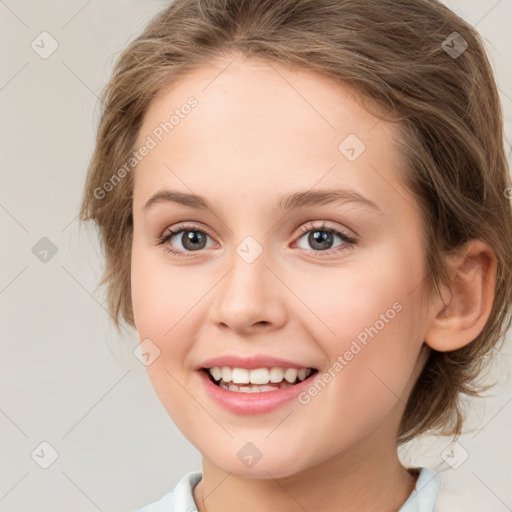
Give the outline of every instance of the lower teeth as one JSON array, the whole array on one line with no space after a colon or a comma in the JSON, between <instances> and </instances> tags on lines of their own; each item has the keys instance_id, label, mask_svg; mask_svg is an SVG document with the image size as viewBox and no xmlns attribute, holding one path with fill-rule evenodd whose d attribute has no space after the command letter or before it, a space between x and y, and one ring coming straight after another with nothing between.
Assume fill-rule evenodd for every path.
<instances>
[{"instance_id":1,"label":"lower teeth","mask_svg":"<svg viewBox=\"0 0 512 512\"><path fill-rule=\"evenodd\" d=\"M222 381L220 381L216 384L223 389L231 391L247 393L257 393L274 391L280 389L286 388L295 385L285 381L280 383L276 386L264 385L238 385L231 383L227 384Z\"/></svg>"}]
</instances>

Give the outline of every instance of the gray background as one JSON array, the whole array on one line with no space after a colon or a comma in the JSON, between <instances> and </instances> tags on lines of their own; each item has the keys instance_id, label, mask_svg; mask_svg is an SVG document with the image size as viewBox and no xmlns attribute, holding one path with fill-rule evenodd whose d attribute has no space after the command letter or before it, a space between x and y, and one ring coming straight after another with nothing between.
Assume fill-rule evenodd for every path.
<instances>
[{"instance_id":1,"label":"gray background","mask_svg":"<svg viewBox=\"0 0 512 512\"><path fill-rule=\"evenodd\" d=\"M101 290L94 290L101 274L102 258L94 230L78 227L77 217L87 166L92 150L98 114L97 94L106 81L116 55L166 2L125 0L0 1L0 157L1 161L0 216L3 249L0 270L1 344L0 373L0 511L109 511L133 509L166 494L187 471L200 470L200 456L173 424L154 393L142 364L131 354L138 341L134 332L118 336L109 322ZM422 438L400 451L406 464L426 465L442 471L445 479L455 489L463 489L485 504L486 512L512 511L510 479L512 472L512 395L510 373L512 362L509 333L505 352L497 358L494 370L500 382L487 399L472 403L467 427L474 430L460 438L452 456L454 470L446 462L449 439ZM484 34L501 92L509 143L512 139L512 45L509 34L512 23L512 0L450 0L445 3ZM44 60L30 45L45 30L57 41L58 49ZM45 236L58 251L42 262L35 253ZM39 465L51 462L52 449L40 443L48 442L59 456L46 470Z\"/></svg>"}]
</instances>

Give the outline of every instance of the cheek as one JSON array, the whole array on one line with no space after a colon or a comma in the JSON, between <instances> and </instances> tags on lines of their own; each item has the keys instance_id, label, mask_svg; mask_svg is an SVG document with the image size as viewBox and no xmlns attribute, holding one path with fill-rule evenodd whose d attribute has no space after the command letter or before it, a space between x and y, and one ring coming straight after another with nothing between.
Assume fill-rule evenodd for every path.
<instances>
[{"instance_id":1,"label":"cheek","mask_svg":"<svg viewBox=\"0 0 512 512\"><path fill-rule=\"evenodd\" d=\"M135 240L132 249L131 276L131 287L133 310L138 332L140 336L170 339L179 331L181 319L193 313L194 306L198 305L205 293L204 287L194 276L193 271L186 271L192 267L176 267L166 264L164 248L157 248L149 250Z\"/></svg>"},{"instance_id":2,"label":"cheek","mask_svg":"<svg viewBox=\"0 0 512 512\"><path fill-rule=\"evenodd\" d=\"M423 340L424 321L419 303L422 278L422 261L420 252L411 248L407 251L398 244L380 248L379 253L351 268L346 267L336 272L329 268L329 276L317 275L314 281L315 286L296 285L297 292L315 315L305 315L301 321L314 338L321 341L322 348L326 356L326 366L331 368L336 383L330 388L341 396L340 407L344 397L351 396L350 403L370 404L377 402L390 406L400 393L407 392L409 380L414 369ZM351 407L348 402L343 407Z\"/></svg>"},{"instance_id":3,"label":"cheek","mask_svg":"<svg viewBox=\"0 0 512 512\"><path fill-rule=\"evenodd\" d=\"M148 339L157 346L160 354L145 368L158 397L162 404L179 428L191 428L182 423L187 416L182 412L194 407L186 390L189 384L184 373L184 364L193 342L194 333L190 330L190 322L198 312L193 307L203 295L204 291L197 289L191 281L191 276L181 268L174 268L165 264L165 260L159 250L150 250L134 238L132 250L131 279L132 302L138 336L141 341Z\"/></svg>"},{"instance_id":4,"label":"cheek","mask_svg":"<svg viewBox=\"0 0 512 512\"><path fill-rule=\"evenodd\" d=\"M333 356L349 348L351 340L358 339L363 343L378 331L382 338L392 337L397 340L408 336L404 330L408 322L414 322L412 307L418 299L415 289L419 291L423 274L422 261L418 248L404 248L398 243L380 245L377 250L364 252L364 257L356 257L353 264L340 265L340 269L328 268L316 272L314 279L308 278L294 279L293 288L297 295L307 307L310 314L304 315L302 321L307 322L310 330L314 329L314 338L322 341L326 351Z\"/></svg>"}]
</instances>

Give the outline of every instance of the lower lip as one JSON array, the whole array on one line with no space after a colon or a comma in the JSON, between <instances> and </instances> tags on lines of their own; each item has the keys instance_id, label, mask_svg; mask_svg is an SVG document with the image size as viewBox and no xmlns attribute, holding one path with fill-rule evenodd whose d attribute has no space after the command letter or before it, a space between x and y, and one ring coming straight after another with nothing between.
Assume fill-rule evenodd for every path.
<instances>
[{"instance_id":1,"label":"lower lip","mask_svg":"<svg viewBox=\"0 0 512 512\"><path fill-rule=\"evenodd\" d=\"M284 388L271 391L256 393L245 393L226 390L218 386L211 381L207 373L203 370L199 370L200 377L207 392L214 401L233 412L244 415L265 413L274 410L296 398L299 394L307 389L311 384L316 372L300 383Z\"/></svg>"}]
</instances>

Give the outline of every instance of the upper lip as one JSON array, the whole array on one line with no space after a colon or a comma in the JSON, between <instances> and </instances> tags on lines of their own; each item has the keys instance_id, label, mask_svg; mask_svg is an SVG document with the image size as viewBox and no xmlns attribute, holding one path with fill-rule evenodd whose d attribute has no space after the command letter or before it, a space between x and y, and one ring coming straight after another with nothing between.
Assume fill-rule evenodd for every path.
<instances>
[{"instance_id":1,"label":"upper lip","mask_svg":"<svg viewBox=\"0 0 512 512\"><path fill-rule=\"evenodd\" d=\"M250 369L279 367L284 368L294 368L298 369L305 368L313 368L310 366L279 358L262 355L242 357L238 355L223 355L203 361L197 368L198 369L221 367L225 366Z\"/></svg>"}]
</instances>

